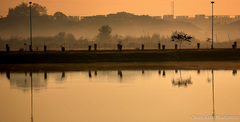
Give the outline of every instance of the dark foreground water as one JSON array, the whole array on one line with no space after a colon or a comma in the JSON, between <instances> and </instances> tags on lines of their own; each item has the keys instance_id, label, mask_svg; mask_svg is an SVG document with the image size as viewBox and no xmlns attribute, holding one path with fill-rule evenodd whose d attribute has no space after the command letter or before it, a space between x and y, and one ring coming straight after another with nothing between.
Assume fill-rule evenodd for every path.
<instances>
[{"instance_id":1,"label":"dark foreground water","mask_svg":"<svg viewBox=\"0 0 240 122\"><path fill-rule=\"evenodd\" d=\"M240 109L240 76L239 71L235 70L155 70L123 70L121 71L90 71L40 72L4 72L0 73L0 122L89 122L190 122L194 121L201 122L220 122L239 121Z\"/></svg>"}]
</instances>

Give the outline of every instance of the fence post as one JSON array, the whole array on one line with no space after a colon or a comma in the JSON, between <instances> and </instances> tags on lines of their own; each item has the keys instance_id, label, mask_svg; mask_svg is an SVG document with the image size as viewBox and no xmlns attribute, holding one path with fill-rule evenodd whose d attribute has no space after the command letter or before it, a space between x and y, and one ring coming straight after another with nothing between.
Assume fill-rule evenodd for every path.
<instances>
[{"instance_id":1,"label":"fence post","mask_svg":"<svg viewBox=\"0 0 240 122\"><path fill-rule=\"evenodd\" d=\"M175 46L175 50L177 50L178 45L176 43Z\"/></svg>"},{"instance_id":2,"label":"fence post","mask_svg":"<svg viewBox=\"0 0 240 122\"><path fill-rule=\"evenodd\" d=\"M161 47L161 44L159 42L158 44L158 48L160 51Z\"/></svg>"},{"instance_id":3,"label":"fence post","mask_svg":"<svg viewBox=\"0 0 240 122\"><path fill-rule=\"evenodd\" d=\"M47 47L48 46L44 45L44 52L47 52Z\"/></svg>"},{"instance_id":4,"label":"fence post","mask_svg":"<svg viewBox=\"0 0 240 122\"><path fill-rule=\"evenodd\" d=\"M164 52L165 48L165 45L162 45L162 49Z\"/></svg>"},{"instance_id":5,"label":"fence post","mask_svg":"<svg viewBox=\"0 0 240 122\"><path fill-rule=\"evenodd\" d=\"M62 52L65 52L65 47L61 47Z\"/></svg>"},{"instance_id":6,"label":"fence post","mask_svg":"<svg viewBox=\"0 0 240 122\"><path fill-rule=\"evenodd\" d=\"M119 44L119 51L122 51L122 44Z\"/></svg>"},{"instance_id":7,"label":"fence post","mask_svg":"<svg viewBox=\"0 0 240 122\"><path fill-rule=\"evenodd\" d=\"M200 49L200 43L197 43L197 49Z\"/></svg>"},{"instance_id":8,"label":"fence post","mask_svg":"<svg viewBox=\"0 0 240 122\"><path fill-rule=\"evenodd\" d=\"M144 50L144 44L142 44L142 50Z\"/></svg>"},{"instance_id":9,"label":"fence post","mask_svg":"<svg viewBox=\"0 0 240 122\"><path fill-rule=\"evenodd\" d=\"M97 44L94 44L94 49L96 52L97 48Z\"/></svg>"},{"instance_id":10,"label":"fence post","mask_svg":"<svg viewBox=\"0 0 240 122\"><path fill-rule=\"evenodd\" d=\"M88 46L88 50L90 53L91 49L91 45Z\"/></svg>"},{"instance_id":11,"label":"fence post","mask_svg":"<svg viewBox=\"0 0 240 122\"><path fill-rule=\"evenodd\" d=\"M29 45L29 51L32 52L32 45Z\"/></svg>"},{"instance_id":12,"label":"fence post","mask_svg":"<svg viewBox=\"0 0 240 122\"><path fill-rule=\"evenodd\" d=\"M6 44L6 52L9 53L10 52L10 48L8 44Z\"/></svg>"}]
</instances>

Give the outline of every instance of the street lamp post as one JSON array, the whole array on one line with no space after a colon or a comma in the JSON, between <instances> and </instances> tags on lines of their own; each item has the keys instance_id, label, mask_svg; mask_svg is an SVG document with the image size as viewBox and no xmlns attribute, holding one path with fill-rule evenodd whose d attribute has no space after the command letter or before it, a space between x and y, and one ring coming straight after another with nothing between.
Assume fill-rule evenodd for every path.
<instances>
[{"instance_id":1,"label":"street lamp post","mask_svg":"<svg viewBox=\"0 0 240 122\"><path fill-rule=\"evenodd\" d=\"M213 18L214 20L213 11L213 7L214 1L210 2L212 3L212 42L211 49L214 49L213 44Z\"/></svg>"},{"instance_id":2,"label":"street lamp post","mask_svg":"<svg viewBox=\"0 0 240 122\"><path fill-rule=\"evenodd\" d=\"M32 23L31 10L31 6L32 2L29 2L30 8L30 40L29 51L32 52Z\"/></svg>"}]
</instances>

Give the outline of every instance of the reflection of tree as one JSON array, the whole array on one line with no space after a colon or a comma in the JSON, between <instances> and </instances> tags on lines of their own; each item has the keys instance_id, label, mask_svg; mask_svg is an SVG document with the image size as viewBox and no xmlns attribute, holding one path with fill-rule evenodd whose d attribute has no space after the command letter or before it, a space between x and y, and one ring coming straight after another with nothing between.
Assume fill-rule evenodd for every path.
<instances>
[{"instance_id":1,"label":"reflection of tree","mask_svg":"<svg viewBox=\"0 0 240 122\"><path fill-rule=\"evenodd\" d=\"M185 79L182 78L181 73L181 69L180 72L180 78L175 80L174 78L172 81L173 86L176 86L181 87L182 86L187 87L187 86L192 84L191 77L191 75L189 78Z\"/></svg>"},{"instance_id":2,"label":"reflection of tree","mask_svg":"<svg viewBox=\"0 0 240 122\"><path fill-rule=\"evenodd\" d=\"M44 79L44 75L43 73L28 73L30 74L20 73L11 73L10 84L11 88L16 88L21 89L25 91L30 90L28 89L32 86L31 85L33 86L34 89L39 89L43 88L47 86L47 81L46 83ZM32 84L31 83L31 74L32 74Z\"/></svg>"},{"instance_id":3,"label":"reflection of tree","mask_svg":"<svg viewBox=\"0 0 240 122\"><path fill-rule=\"evenodd\" d=\"M112 28L111 27L107 25L103 25L100 29L99 27L99 33L96 38L97 38L97 41L109 42L111 40L111 36Z\"/></svg>"},{"instance_id":4,"label":"reflection of tree","mask_svg":"<svg viewBox=\"0 0 240 122\"><path fill-rule=\"evenodd\" d=\"M187 79L180 79L174 80L173 78L172 83L175 87L177 84L178 87L183 86L187 87L189 85L187 84L192 84L191 77Z\"/></svg>"}]
</instances>

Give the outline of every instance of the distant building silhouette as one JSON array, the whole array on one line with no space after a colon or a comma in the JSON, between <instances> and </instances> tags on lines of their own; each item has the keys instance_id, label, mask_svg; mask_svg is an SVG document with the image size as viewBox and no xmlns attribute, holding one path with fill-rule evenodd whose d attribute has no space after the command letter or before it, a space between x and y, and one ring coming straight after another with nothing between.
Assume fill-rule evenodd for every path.
<instances>
[{"instance_id":1,"label":"distant building silhouette","mask_svg":"<svg viewBox=\"0 0 240 122\"><path fill-rule=\"evenodd\" d=\"M163 20L169 21L174 20L174 16L172 15L164 15L163 18Z\"/></svg>"}]
</instances>

